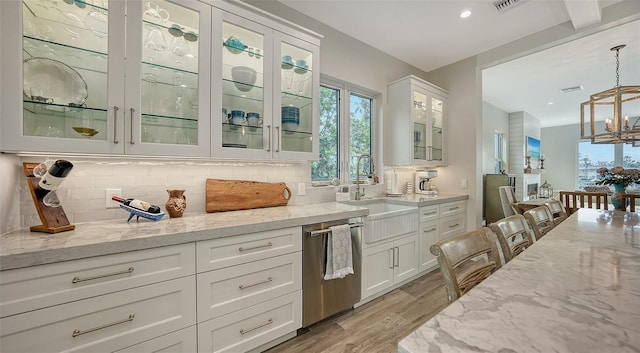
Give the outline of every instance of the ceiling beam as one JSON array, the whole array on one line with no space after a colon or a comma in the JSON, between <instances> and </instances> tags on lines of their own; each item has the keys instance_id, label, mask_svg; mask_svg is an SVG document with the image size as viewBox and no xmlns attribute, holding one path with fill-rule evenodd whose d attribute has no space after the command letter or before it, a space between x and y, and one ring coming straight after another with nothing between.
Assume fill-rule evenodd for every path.
<instances>
[{"instance_id":1,"label":"ceiling beam","mask_svg":"<svg viewBox=\"0 0 640 353\"><path fill-rule=\"evenodd\" d=\"M578 1L574 0L564 0L564 3L568 11L573 26L577 31L579 29L601 21L601 9L598 0L582 0Z\"/></svg>"}]
</instances>

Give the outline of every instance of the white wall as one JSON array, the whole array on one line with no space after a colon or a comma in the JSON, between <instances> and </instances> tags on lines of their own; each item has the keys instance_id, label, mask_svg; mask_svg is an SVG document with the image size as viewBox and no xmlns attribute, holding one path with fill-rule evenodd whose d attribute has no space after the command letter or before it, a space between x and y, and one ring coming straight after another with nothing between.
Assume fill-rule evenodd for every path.
<instances>
[{"instance_id":1,"label":"white wall","mask_svg":"<svg viewBox=\"0 0 640 353\"><path fill-rule=\"evenodd\" d=\"M439 174L437 180L438 190L454 193L469 194L467 228L470 230L479 227L482 222L482 150L477 147L482 146L482 100L480 72L477 68L476 59L472 57L428 73L427 80L434 84L449 90L448 111L448 167L438 168ZM461 179L468 179L468 189L461 189Z\"/></svg>"},{"instance_id":2,"label":"white wall","mask_svg":"<svg viewBox=\"0 0 640 353\"><path fill-rule=\"evenodd\" d=\"M541 130L541 153L545 153L545 173L543 176L552 186L555 192L562 190L567 190L572 191L576 189L577 166L577 143L580 138L580 124L543 128Z\"/></svg>"},{"instance_id":3,"label":"white wall","mask_svg":"<svg viewBox=\"0 0 640 353\"><path fill-rule=\"evenodd\" d=\"M503 133L503 138L506 146L503 146L504 150L504 159L508 166L508 152L509 130L509 118L508 113L488 103L483 101L483 108L482 112L483 118L483 124L482 128L483 132L482 144L483 160L483 174L495 174L495 162L494 158L495 154L495 145L494 141L495 133L498 132Z\"/></svg>"}]
</instances>

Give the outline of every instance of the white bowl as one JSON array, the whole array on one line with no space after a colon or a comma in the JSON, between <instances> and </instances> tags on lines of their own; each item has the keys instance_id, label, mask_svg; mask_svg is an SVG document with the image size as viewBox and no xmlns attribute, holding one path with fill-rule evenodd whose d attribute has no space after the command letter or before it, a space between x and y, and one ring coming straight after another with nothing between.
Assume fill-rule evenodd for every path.
<instances>
[{"instance_id":1,"label":"white bowl","mask_svg":"<svg viewBox=\"0 0 640 353\"><path fill-rule=\"evenodd\" d=\"M243 66L239 66L231 68L232 78L234 83L239 90L243 92L247 92L251 90L256 81L257 75L256 71L251 68Z\"/></svg>"}]
</instances>

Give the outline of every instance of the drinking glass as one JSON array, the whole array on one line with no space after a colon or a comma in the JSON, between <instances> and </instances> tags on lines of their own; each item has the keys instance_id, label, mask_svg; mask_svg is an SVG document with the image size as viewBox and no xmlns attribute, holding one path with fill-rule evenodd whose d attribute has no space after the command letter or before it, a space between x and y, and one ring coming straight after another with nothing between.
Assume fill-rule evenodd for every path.
<instances>
[{"instance_id":1,"label":"drinking glass","mask_svg":"<svg viewBox=\"0 0 640 353\"><path fill-rule=\"evenodd\" d=\"M36 177L43 177L51 166L53 164L54 160L47 158L47 159L33 168L32 174Z\"/></svg>"},{"instance_id":2,"label":"drinking glass","mask_svg":"<svg viewBox=\"0 0 640 353\"><path fill-rule=\"evenodd\" d=\"M150 61L156 60L158 56L159 52L167 50L168 46L165 38L163 34L159 29L155 28L151 28L150 26L145 26L148 32L146 37L144 41L144 47L154 52L154 55L149 56Z\"/></svg>"},{"instance_id":3,"label":"drinking glass","mask_svg":"<svg viewBox=\"0 0 640 353\"><path fill-rule=\"evenodd\" d=\"M173 54L177 56L176 63L180 65L184 63L183 58L186 55L190 53L190 49L186 41L183 36L173 38L170 45L170 49Z\"/></svg>"},{"instance_id":4,"label":"drinking glass","mask_svg":"<svg viewBox=\"0 0 640 353\"><path fill-rule=\"evenodd\" d=\"M65 188L59 188L49 192L43 199L43 203L45 206L54 208L62 206L62 202L66 200L69 194L69 189Z\"/></svg>"}]
</instances>

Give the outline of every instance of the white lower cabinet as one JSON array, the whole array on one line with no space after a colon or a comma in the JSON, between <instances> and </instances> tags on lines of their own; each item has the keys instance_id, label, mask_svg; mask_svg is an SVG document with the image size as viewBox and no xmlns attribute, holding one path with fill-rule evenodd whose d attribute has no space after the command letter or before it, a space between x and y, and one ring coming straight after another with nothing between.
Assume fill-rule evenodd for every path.
<instances>
[{"instance_id":1,"label":"white lower cabinet","mask_svg":"<svg viewBox=\"0 0 640 353\"><path fill-rule=\"evenodd\" d=\"M299 290L256 305L252 306L198 324L198 352L246 352L294 331L302 326L302 291Z\"/></svg>"},{"instance_id":2,"label":"white lower cabinet","mask_svg":"<svg viewBox=\"0 0 640 353\"><path fill-rule=\"evenodd\" d=\"M256 349L295 332L302 326L302 227L292 227L197 242L196 244L198 339L198 352L245 352Z\"/></svg>"},{"instance_id":3,"label":"white lower cabinet","mask_svg":"<svg viewBox=\"0 0 640 353\"><path fill-rule=\"evenodd\" d=\"M431 245L439 241L440 235L440 229L439 222L437 219L426 222L421 222L419 228L419 256L418 254L419 262L419 272L425 271L437 266L437 257L431 253L430 250Z\"/></svg>"},{"instance_id":4,"label":"white lower cabinet","mask_svg":"<svg viewBox=\"0 0 640 353\"><path fill-rule=\"evenodd\" d=\"M195 276L189 276L67 303L7 317L1 319L2 335L0 339L0 351L5 352L102 352L111 352L190 326L196 321L195 300Z\"/></svg>"},{"instance_id":5,"label":"white lower cabinet","mask_svg":"<svg viewBox=\"0 0 640 353\"><path fill-rule=\"evenodd\" d=\"M393 286L413 276L418 273L418 238L415 232L414 233L387 241L372 244L367 246L363 249L362 264L362 293L361 297L365 299Z\"/></svg>"},{"instance_id":6,"label":"white lower cabinet","mask_svg":"<svg viewBox=\"0 0 640 353\"><path fill-rule=\"evenodd\" d=\"M194 325L187 328L164 335L118 351L116 353L170 353L185 352L183 353L197 352L196 326Z\"/></svg>"}]
</instances>

